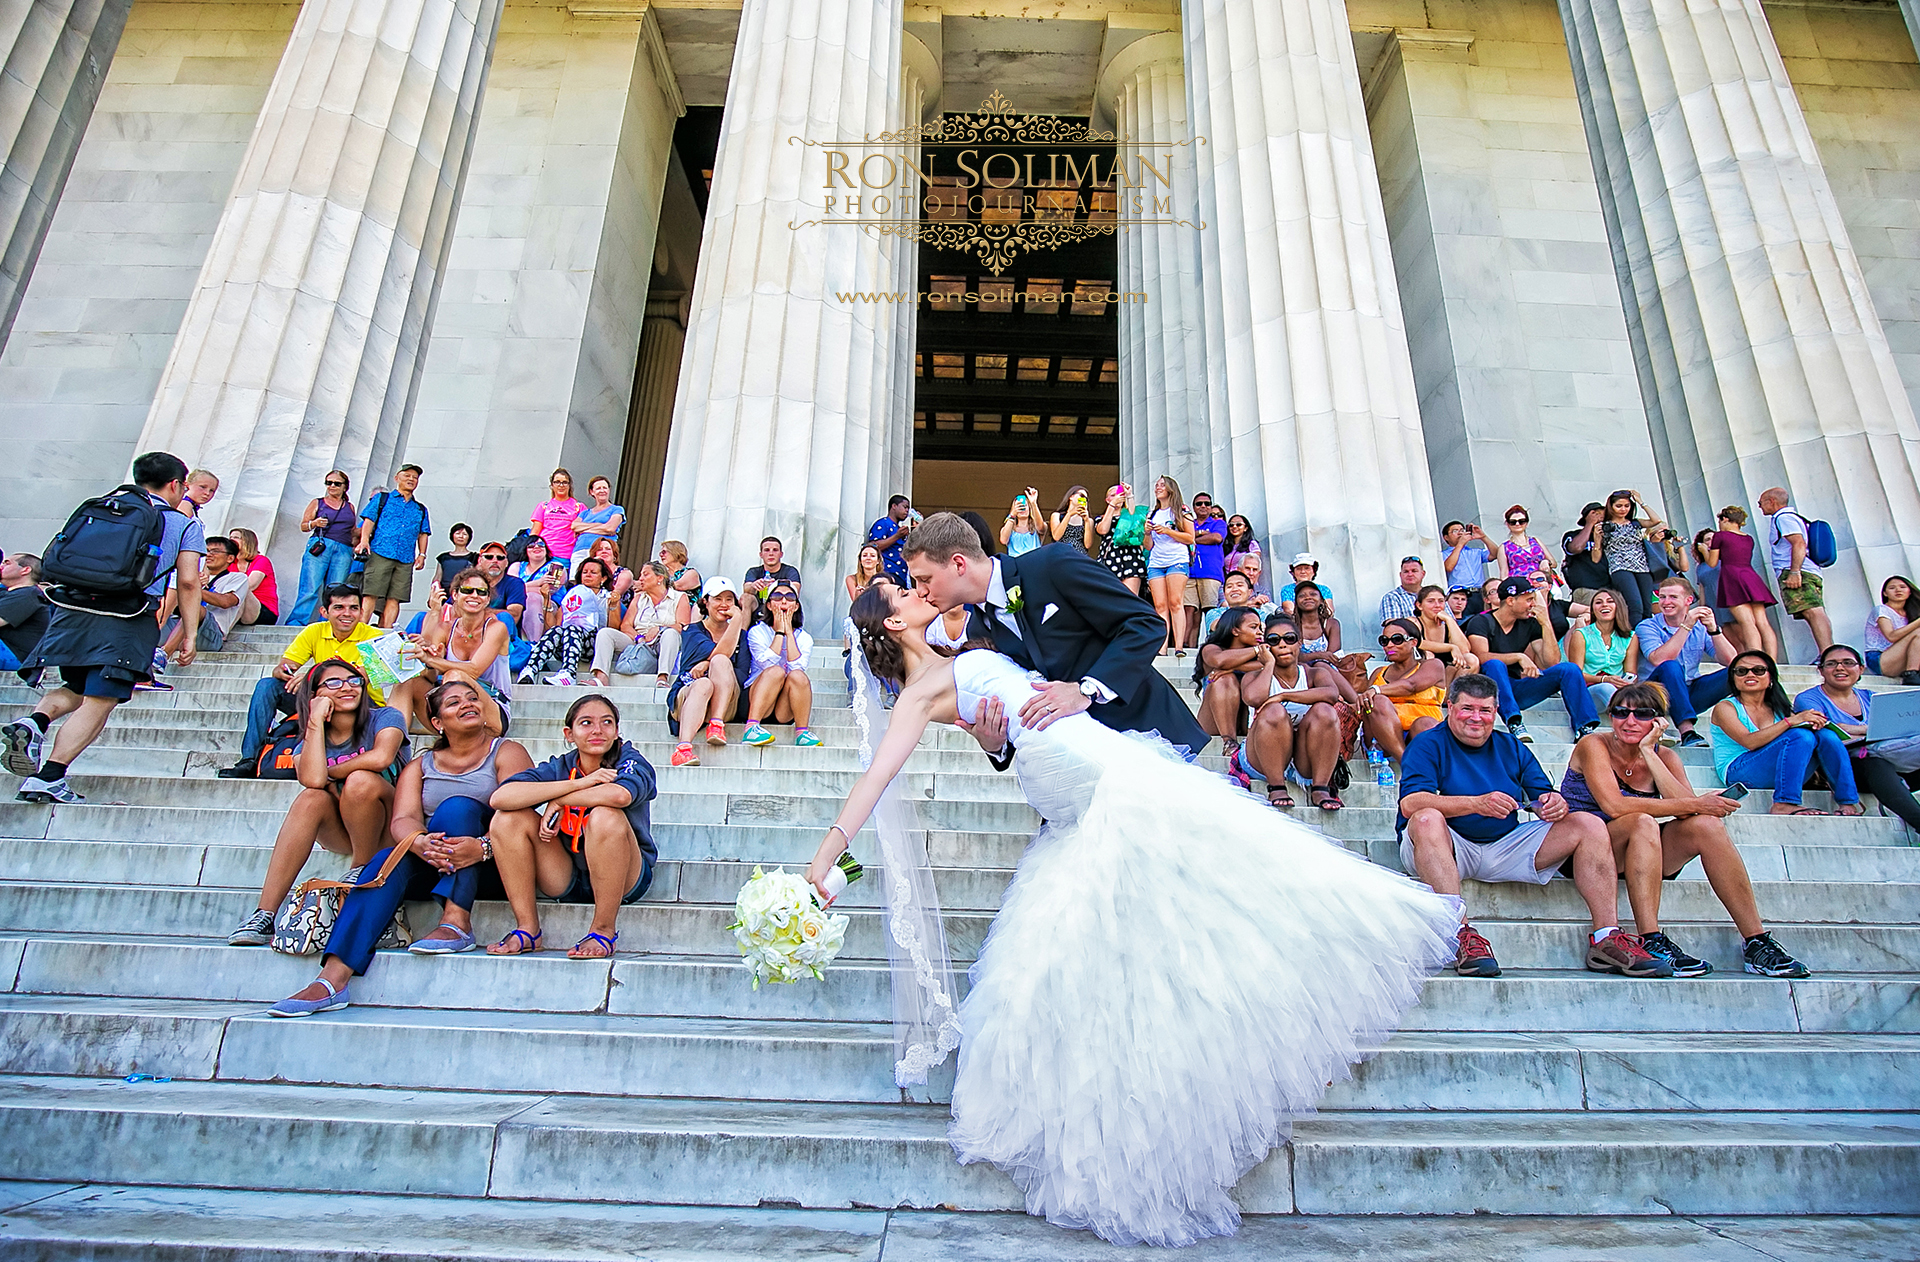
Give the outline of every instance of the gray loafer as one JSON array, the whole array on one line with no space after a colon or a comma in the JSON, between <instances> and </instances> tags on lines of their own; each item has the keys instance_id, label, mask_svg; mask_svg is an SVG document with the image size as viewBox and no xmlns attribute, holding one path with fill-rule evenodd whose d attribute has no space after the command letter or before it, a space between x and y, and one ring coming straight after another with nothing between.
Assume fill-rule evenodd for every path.
<instances>
[{"instance_id":1,"label":"gray loafer","mask_svg":"<svg viewBox=\"0 0 1920 1262\"><path fill-rule=\"evenodd\" d=\"M328 995L318 1000L306 1000L290 997L281 1000L269 1009L269 1014L278 1017L302 1017L349 1006L351 1000L346 986L336 988L324 978L316 978L317 982L328 990Z\"/></svg>"},{"instance_id":2,"label":"gray loafer","mask_svg":"<svg viewBox=\"0 0 1920 1262\"><path fill-rule=\"evenodd\" d=\"M455 926L443 923L435 929L455 929L457 936L452 938L423 938L412 943L408 948L410 953L425 955L435 955L461 953L475 949L478 944L470 932L460 930Z\"/></svg>"}]
</instances>

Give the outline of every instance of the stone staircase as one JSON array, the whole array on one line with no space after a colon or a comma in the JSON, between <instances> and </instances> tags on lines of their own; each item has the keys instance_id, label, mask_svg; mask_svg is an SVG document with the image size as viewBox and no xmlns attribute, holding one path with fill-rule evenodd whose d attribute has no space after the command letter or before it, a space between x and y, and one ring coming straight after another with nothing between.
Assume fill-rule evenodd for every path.
<instances>
[{"instance_id":1,"label":"stone staircase","mask_svg":"<svg viewBox=\"0 0 1920 1262\"><path fill-rule=\"evenodd\" d=\"M803 866L858 770L837 645L815 649L821 749L727 747L673 770L658 689L614 687L625 730L662 772L654 816L662 863L646 900L622 912L615 961L568 962L561 951L588 928L586 907L544 908L547 953L530 958L380 956L347 1010L300 1022L267 1018L262 1008L310 980L316 961L223 945L253 901L292 784L213 779L237 751L248 692L291 632L258 628L176 677L178 692L136 696L76 767L79 807L20 805L0 788L0 1181L673 1205L1018 1209L1017 1190L995 1170L957 1166L943 1138L952 1065L911 1098L892 1087L887 968L875 879L856 884L840 904L854 919L843 958L822 983L750 989L725 931L734 895L754 864ZM1674 937L1720 970L1700 980L1634 981L1581 970L1585 912L1571 885L1468 887L1468 901L1507 972L1495 981L1436 976L1404 1029L1239 1187L1242 1207L1260 1215L1920 1214L1920 851L1893 818L1768 818L1759 792L1731 822L1771 929L1815 974L1792 983L1742 974L1737 935L1694 865L1667 889L1663 918ZM956 961L972 960L1035 822L1011 776L993 774L967 735L931 731L905 775L924 817ZM1344 813L1293 812L1374 861L1397 867L1392 805L1359 764ZM538 759L559 751L558 717L577 690L538 687L519 693L514 733ZM1572 739L1556 703L1529 716L1542 760L1557 777ZM474 919L484 942L512 925L504 905L481 903ZM24 713L33 696L6 677L0 721ZM1688 750L1696 785L1715 782L1705 751ZM308 873L337 872L344 862L319 853Z\"/></svg>"}]
</instances>

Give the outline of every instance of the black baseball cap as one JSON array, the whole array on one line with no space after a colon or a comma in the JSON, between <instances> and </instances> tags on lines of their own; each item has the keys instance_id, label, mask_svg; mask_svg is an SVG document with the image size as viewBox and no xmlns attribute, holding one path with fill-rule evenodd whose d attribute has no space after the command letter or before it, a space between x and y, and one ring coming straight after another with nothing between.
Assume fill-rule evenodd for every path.
<instances>
[{"instance_id":1,"label":"black baseball cap","mask_svg":"<svg viewBox=\"0 0 1920 1262\"><path fill-rule=\"evenodd\" d=\"M1528 579L1516 577L1508 577L1500 582L1497 592L1501 599L1530 594L1535 590Z\"/></svg>"}]
</instances>

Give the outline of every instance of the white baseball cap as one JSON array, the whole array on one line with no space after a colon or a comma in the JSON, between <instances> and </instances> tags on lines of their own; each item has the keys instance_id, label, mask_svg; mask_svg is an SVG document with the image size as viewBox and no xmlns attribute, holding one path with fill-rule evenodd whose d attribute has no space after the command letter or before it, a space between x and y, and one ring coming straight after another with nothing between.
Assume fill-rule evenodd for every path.
<instances>
[{"instance_id":1,"label":"white baseball cap","mask_svg":"<svg viewBox=\"0 0 1920 1262\"><path fill-rule=\"evenodd\" d=\"M731 580L724 576L716 576L707 580L702 590L702 594L707 597L723 592L738 595L737 589Z\"/></svg>"},{"instance_id":2,"label":"white baseball cap","mask_svg":"<svg viewBox=\"0 0 1920 1262\"><path fill-rule=\"evenodd\" d=\"M1310 565L1317 568L1320 563L1313 554L1306 552L1300 552L1295 555L1290 563L1289 568L1305 565Z\"/></svg>"}]
</instances>

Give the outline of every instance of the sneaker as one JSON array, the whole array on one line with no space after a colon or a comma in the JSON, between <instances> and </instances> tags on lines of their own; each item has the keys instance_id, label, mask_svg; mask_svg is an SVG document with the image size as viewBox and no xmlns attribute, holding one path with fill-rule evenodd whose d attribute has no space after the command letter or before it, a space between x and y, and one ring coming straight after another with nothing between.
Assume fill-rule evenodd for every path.
<instances>
[{"instance_id":1,"label":"sneaker","mask_svg":"<svg viewBox=\"0 0 1920 1262\"><path fill-rule=\"evenodd\" d=\"M547 684L554 686L570 687L575 686L576 680L570 671L559 671L548 675L546 679Z\"/></svg>"},{"instance_id":2,"label":"sneaker","mask_svg":"<svg viewBox=\"0 0 1920 1262\"><path fill-rule=\"evenodd\" d=\"M1487 940L1469 925L1463 923L1457 935L1458 951L1454 970L1462 976L1495 977L1500 975L1500 968Z\"/></svg>"},{"instance_id":3,"label":"sneaker","mask_svg":"<svg viewBox=\"0 0 1920 1262\"><path fill-rule=\"evenodd\" d=\"M680 742L675 748L670 759L671 767L696 766L700 764L699 756L690 742Z\"/></svg>"},{"instance_id":4,"label":"sneaker","mask_svg":"<svg viewBox=\"0 0 1920 1262\"><path fill-rule=\"evenodd\" d=\"M1582 725L1576 729L1576 739L1582 738L1600 729L1601 725L1599 721L1595 720Z\"/></svg>"},{"instance_id":5,"label":"sneaker","mask_svg":"<svg viewBox=\"0 0 1920 1262\"><path fill-rule=\"evenodd\" d=\"M73 790L64 776L56 780L48 781L34 775L23 780L16 795L18 801L48 804L77 804L85 801L84 797Z\"/></svg>"},{"instance_id":6,"label":"sneaker","mask_svg":"<svg viewBox=\"0 0 1920 1262\"><path fill-rule=\"evenodd\" d=\"M289 997L278 1002L269 1009L270 1015L277 1017L302 1017L349 1006L350 1000L348 987L336 988L323 978L317 978L316 982L327 990L327 996L316 1000L302 1000Z\"/></svg>"},{"instance_id":7,"label":"sneaker","mask_svg":"<svg viewBox=\"0 0 1920 1262\"><path fill-rule=\"evenodd\" d=\"M1782 978L1806 978L1810 971L1801 963L1789 955L1774 942L1770 933L1764 933L1746 942L1743 951L1745 972L1764 976Z\"/></svg>"},{"instance_id":8,"label":"sneaker","mask_svg":"<svg viewBox=\"0 0 1920 1262\"><path fill-rule=\"evenodd\" d=\"M1507 727L1510 734L1518 740L1529 744L1533 743L1533 738L1521 717L1517 715L1507 720Z\"/></svg>"},{"instance_id":9,"label":"sneaker","mask_svg":"<svg viewBox=\"0 0 1920 1262\"><path fill-rule=\"evenodd\" d=\"M713 719L707 723L705 731L705 740L710 746L723 747L727 744L724 722L719 719Z\"/></svg>"},{"instance_id":10,"label":"sneaker","mask_svg":"<svg viewBox=\"0 0 1920 1262\"><path fill-rule=\"evenodd\" d=\"M796 730L794 745L801 747L812 748L821 746L824 742L809 728L800 728Z\"/></svg>"},{"instance_id":11,"label":"sneaker","mask_svg":"<svg viewBox=\"0 0 1920 1262\"><path fill-rule=\"evenodd\" d=\"M1902 673L1900 677L1900 681L1903 686L1920 686L1920 670L1909 670Z\"/></svg>"},{"instance_id":12,"label":"sneaker","mask_svg":"<svg viewBox=\"0 0 1920 1262\"><path fill-rule=\"evenodd\" d=\"M1678 739L1678 745L1683 748L1707 746L1709 742L1706 737L1696 730L1683 732Z\"/></svg>"},{"instance_id":13,"label":"sneaker","mask_svg":"<svg viewBox=\"0 0 1920 1262\"><path fill-rule=\"evenodd\" d=\"M1656 958L1667 961L1675 977L1693 977L1705 975L1713 971L1713 965L1688 954L1662 932L1655 931L1642 936L1641 943L1646 952Z\"/></svg>"},{"instance_id":14,"label":"sneaker","mask_svg":"<svg viewBox=\"0 0 1920 1262\"><path fill-rule=\"evenodd\" d=\"M1599 942L1591 944L1586 963L1587 970L1639 978L1666 978L1673 976L1673 966L1666 960L1652 956L1635 936L1616 929Z\"/></svg>"},{"instance_id":15,"label":"sneaker","mask_svg":"<svg viewBox=\"0 0 1920 1262\"><path fill-rule=\"evenodd\" d=\"M13 774L22 778L36 776L41 761L44 737L35 724L25 718L8 723L0 732L0 739L4 739L4 749L0 751L0 765Z\"/></svg>"},{"instance_id":16,"label":"sneaker","mask_svg":"<svg viewBox=\"0 0 1920 1262\"><path fill-rule=\"evenodd\" d=\"M273 930L273 913L264 909L257 909L249 915L242 925L230 934L226 942L233 946L262 946L270 943Z\"/></svg>"},{"instance_id":17,"label":"sneaker","mask_svg":"<svg viewBox=\"0 0 1920 1262\"><path fill-rule=\"evenodd\" d=\"M216 773L217 778L232 779L250 779L258 777L257 767L252 760L242 759L231 766L218 769Z\"/></svg>"},{"instance_id":18,"label":"sneaker","mask_svg":"<svg viewBox=\"0 0 1920 1262\"><path fill-rule=\"evenodd\" d=\"M774 735L757 722L747 726L743 734L743 743L750 746L762 746L772 744L775 739Z\"/></svg>"},{"instance_id":19,"label":"sneaker","mask_svg":"<svg viewBox=\"0 0 1920 1262\"><path fill-rule=\"evenodd\" d=\"M137 692L166 692L175 690L174 686L160 677L156 676L149 680L137 682L133 685L133 690Z\"/></svg>"}]
</instances>

